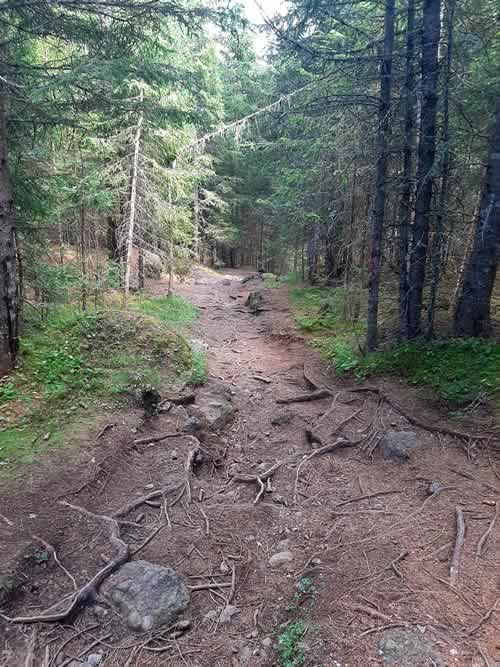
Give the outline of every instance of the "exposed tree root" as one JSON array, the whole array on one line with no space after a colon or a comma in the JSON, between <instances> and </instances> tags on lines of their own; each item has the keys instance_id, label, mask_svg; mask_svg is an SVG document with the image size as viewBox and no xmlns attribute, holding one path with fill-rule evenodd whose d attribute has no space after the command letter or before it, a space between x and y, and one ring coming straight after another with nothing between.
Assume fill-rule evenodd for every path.
<instances>
[{"instance_id":1,"label":"exposed tree root","mask_svg":"<svg viewBox=\"0 0 500 667\"><path fill-rule=\"evenodd\" d=\"M110 539L114 553L113 558L100 570L95 574L93 578L71 596L69 604L64 611L50 611L59 606L63 600L53 605L44 613L32 616L9 617L1 614L2 618L12 623L35 623L42 622L49 623L63 621L74 616L82 606L96 598L98 589L105 579L129 559L130 554L128 545L121 539L119 524L116 519L109 516L96 514L83 508L61 500L61 504L87 516L107 523L110 533Z\"/></svg>"},{"instance_id":2,"label":"exposed tree root","mask_svg":"<svg viewBox=\"0 0 500 667\"><path fill-rule=\"evenodd\" d=\"M456 507L456 539L449 568L450 586L455 587L458 575L461 553L465 538L465 523L463 511L460 507Z\"/></svg>"},{"instance_id":3,"label":"exposed tree root","mask_svg":"<svg viewBox=\"0 0 500 667\"><path fill-rule=\"evenodd\" d=\"M307 402L311 401L318 400L332 396L332 392L327 389L320 389L322 390L315 391L308 394L303 394L288 398L276 399L276 403L281 404L290 404L298 402Z\"/></svg>"},{"instance_id":4,"label":"exposed tree root","mask_svg":"<svg viewBox=\"0 0 500 667\"><path fill-rule=\"evenodd\" d=\"M351 392L372 392L377 394L389 405L396 411L408 420L412 424L429 432L434 433L438 433L465 440L476 439L474 440L488 441L498 439L499 436L495 434L470 434L440 426L435 426L419 419L404 409L390 397L378 387L372 386L366 387L355 387L348 390Z\"/></svg>"},{"instance_id":5,"label":"exposed tree root","mask_svg":"<svg viewBox=\"0 0 500 667\"><path fill-rule=\"evenodd\" d=\"M155 490L148 494L135 499L111 514L111 516L116 519L126 515L141 505L156 498L159 498L169 493L178 491L178 490L185 485L182 483L175 486L162 489Z\"/></svg>"}]
</instances>

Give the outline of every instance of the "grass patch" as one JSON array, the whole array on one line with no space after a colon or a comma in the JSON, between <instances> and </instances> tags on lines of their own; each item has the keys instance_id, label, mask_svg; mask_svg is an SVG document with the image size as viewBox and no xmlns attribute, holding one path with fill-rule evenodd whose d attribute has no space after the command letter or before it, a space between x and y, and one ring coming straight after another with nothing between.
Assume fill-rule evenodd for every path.
<instances>
[{"instance_id":1,"label":"grass patch","mask_svg":"<svg viewBox=\"0 0 500 667\"><path fill-rule=\"evenodd\" d=\"M0 460L1 464L31 461L37 452L66 440L74 423L91 412L102 413L103 409L117 409L134 389L147 385L163 388L171 388L184 382L203 384L207 375L207 365L204 353L192 350L184 335L198 314L198 310L177 296L147 299L135 298L129 311L117 309L96 310L83 313L74 306L64 305L51 310L44 322L28 323L20 343L20 352L16 370L0 382Z\"/></svg>"},{"instance_id":2,"label":"grass patch","mask_svg":"<svg viewBox=\"0 0 500 667\"><path fill-rule=\"evenodd\" d=\"M372 353L360 358L356 370L356 375L363 377L386 374L396 374L406 378L411 384L431 387L439 397L456 404L463 404L480 397L489 397L500 393L500 345L491 340L471 338L429 342L418 341L399 344L387 350Z\"/></svg>"},{"instance_id":3,"label":"grass patch","mask_svg":"<svg viewBox=\"0 0 500 667\"><path fill-rule=\"evenodd\" d=\"M196 320L200 313L199 309L183 299L182 297L175 295L147 298L140 296L131 301L131 306L135 309L169 324L174 330L184 332L188 329L191 324Z\"/></svg>"},{"instance_id":4,"label":"grass patch","mask_svg":"<svg viewBox=\"0 0 500 667\"><path fill-rule=\"evenodd\" d=\"M346 297L344 288L304 287L290 287L290 297L297 324L302 330L311 334L311 342L335 368L338 374L352 372L359 378L383 375L396 375L404 378L411 384L431 387L438 397L458 406L477 399L498 395L500 391L500 346L493 341L482 339L449 339L437 341L412 341L398 344L387 349L364 355L362 351L366 330L366 322L362 319L355 322L343 320L344 301Z\"/></svg>"}]
</instances>

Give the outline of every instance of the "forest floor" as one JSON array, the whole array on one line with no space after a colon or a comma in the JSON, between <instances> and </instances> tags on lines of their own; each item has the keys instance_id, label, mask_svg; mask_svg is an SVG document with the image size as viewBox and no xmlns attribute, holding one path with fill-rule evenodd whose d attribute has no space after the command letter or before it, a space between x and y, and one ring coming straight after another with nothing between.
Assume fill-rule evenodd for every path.
<instances>
[{"instance_id":1,"label":"forest floor","mask_svg":"<svg viewBox=\"0 0 500 667\"><path fill-rule=\"evenodd\" d=\"M176 286L176 291L203 310L194 335L208 351L209 378L196 397L230 389L236 413L222 431L200 437L206 460L190 475L191 501L187 494L168 510L170 526L159 508L139 503L121 526L121 537L135 548L141 545L140 559L174 567L191 585L208 584L206 589L192 591L191 628L180 637L131 636L114 613L89 605L72 623L19 625L1 621L1 665L67 665L78 656L101 652L100 667L147 665L319 667L381 665L500 665L500 528L492 524L500 497L499 453L486 440L451 437L446 429L467 430L449 423L429 398L395 380L370 382L378 391L356 391L364 386L337 378L297 331L290 312L286 288L264 290L264 310L255 316L244 305L249 292L262 287L257 279L242 285L243 271L211 272L197 269L189 282ZM48 451L22 482L13 481L2 498L0 510L0 574L15 573L19 588L2 611L10 616L40 614L72 590L68 576L43 546L43 540L55 547L60 561L81 587L110 557L110 542L103 522L61 504L61 500L107 515L155 490L184 483L186 458L194 440L182 436L149 444L134 444L134 439L175 432L187 414L178 406L145 423L139 409L126 410L108 419L114 426L101 433L101 424L90 433L75 433L79 449ZM416 431L418 445L406 463L383 459L377 444L386 431ZM456 584L448 571L457 535L457 507L465 518L465 540L459 555ZM325 446L341 437L359 444L329 452L310 448L305 430L313 431ZM276 400L310 393L326 388L324 399L283 404ZM149 286L154 295L166 294L168 285L160 281ZM258 481L234 481L240 474L263 478L264 493ZM287 551L279 566L270 566L270 557ZM479 543L490 525L489 539ZM425 428L409 423L416 417Z\"/></svg>"}]
</instances>

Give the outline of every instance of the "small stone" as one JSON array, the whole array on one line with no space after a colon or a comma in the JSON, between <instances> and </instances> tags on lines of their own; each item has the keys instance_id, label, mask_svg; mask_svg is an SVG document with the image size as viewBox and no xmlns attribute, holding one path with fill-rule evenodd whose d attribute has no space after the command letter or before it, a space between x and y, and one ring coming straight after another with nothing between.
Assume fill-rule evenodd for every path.
<instances>
[{"instance_id":1,"label":"small stone","mask_svg":"<svg viewBox=\"0 0 500 667\"><path fill-rule=\"evenodd\" d=\"M224 559L220 565L219 570L220 568L221 573L228 573L230 570L228 563Z\"/></svg>"},{"instance_id":2,"label":"small stone","mask_svg":"<svg viewBox=\"0 0 500 667\"><path fill-rule=\"evenodd\" d=\"M145 514L143 513L141 513L136 516L135 521L136 523L140 523L144 520L145 516Z\"/></svg>"},{"instance_id":3,"label":"small stone","mask_svg":"<svg viewBox=\"0 0 500 667\"><path fill-rule=\"evenodd\" d=\"M192 416L187 419L184 423L182 430L186 433L193 434L199 432L204 427L201 421L197 416Z\"/></svg>"},{"instance_id":4,"label":"small stone","mask_svg":"<svg viewBox=\"0 0 500 667\"><path fill-rule=\"evenodd\" d=\"M226 624L230 623L232 619L236 614L240 613L240 609L233 605L229 605L223 609L220 615L219 620L220 624Z\"/></svg>"},{"instance_id":5,"label":"small stone","mask_svg":"<svg viewBox=\"0 0 500 667\"><path fill-rule=\"evenodd\" d=\"M286 425L290 424L293 418L293 415L289 413L282 413L277 415L276 415L272 418L271 423L274 426L279 426Z\"/></svg>"},{"instance_id":6,"label":"small stone","mask_svg":"<svg viewBox=\"0 0 500 667\"><path fill-rule=\"evenodd\" d=\"M269 649L273 647L273 642L272 638L268 637L262 640L262 644L264 648Z\"/></svg>"},{"instance_id":7,"label":"small stone","mask_svg":"<svg viewBox=\"0 0 500 667\"><path fill-rule=\"evenodd\" d=\"M234 654L238 654L239 650L239 647L234 645L233 645L232 649L232 653Z\"/></svg>"},{"instance_id":8,"label":"small stone","mask_svg":"<svg viewBox=\"0 0 500 667\"><path fill-rule=\"evenodd\" d=\"M280 494L276 494L272 496L272 501L277 504L282 504L280 505L288 506L288 502L286 498Z\"/></svg>"},{"instance_id":9,"label":"small stone","mask_svg":"<svg viewBox=\"0 0 500 667\"><path fill-rule=\"evenodd\" d=\"M151 483L144 486L145 491L146 490L149 490L154 489L155 484Z\"/></svg>"},{"instance_id":10,"label":"small stone","mask_svg":"<svg viewBox=\"0 0 500 667\"><path fill-rule=\"evenodd\" d=\"M283 551L275 554L270 558L268 562L270 567L275 568L284 566L288 564L293 561L293 556L292 552L288 551Z\"/></svg>"},{"instance_id":11,"label":"small stone","mask_svg":"<svg viewBox=\"0 0 500 667\"><path fill-rule=\"evenodd\" d=\"M280 541L277 545L277 549L280 551L288 551L290 548L290 541L287 537L286 539Z\"/></svg>"},{"instance_id":12,"label":"small stone","mask_svg":"<svg viewBox=\"0 0 500 667\"><path fill-rule=\"evenodd\" d=\"M445 487L438 481L432 481L429 485L428 489L427 490L427 494L430 496L440 493Z\"/></svg>"},{"instance_id":13,"label":"small stone","mask_svg":"<svg viewBox=\"0 0 500 667\"><path fill-rule=\"evenodd\" d=\"M311 564L314 565L320 565L322 561L321 560L320 558L315 558L311 559Z\"/></svg>"},{"instance_id":14,"label":"small stone","mask_svg":"<svg viewBox=\"0 0 500 667\"><path fill-rule=\"evenodd\" d=\"M102 659L102 654L96 653L94 654L90 654L86 659L85 665L88 665L88 667L96 667L101 663Z\"/></svg>"},{"instance_id":15,"label":"small stone","mask_svg":"<svg viewBox=\"0 0 500 667\"><path fill-rule=\"evenodd\" d=\"M178 452L175 448L171 453L171 459L173 460L177 460L178 458Z\"/></svg>"},{"instance_id":16,"label":"small stone","mask_svg":"<svg viewBox=\"0 0 500 667\"><path fill-rule=\"evenodd\" d=\"M183 619L179 621L178 621L175 626L176 629L184 631L188 630L191 626L191 621L188 619Z\"/></svg>"}]
</instances>

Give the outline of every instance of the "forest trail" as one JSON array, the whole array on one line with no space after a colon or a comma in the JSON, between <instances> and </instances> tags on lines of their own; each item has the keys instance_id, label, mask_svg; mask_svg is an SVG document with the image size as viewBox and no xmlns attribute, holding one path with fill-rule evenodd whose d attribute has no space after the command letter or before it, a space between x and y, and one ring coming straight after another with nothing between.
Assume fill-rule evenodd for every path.
<instances>
[{"instance_id":1,"label":"forest trail","mask_svg":"<svg viewBox=\"0 0 500 667\"><path fill-rule=\"evenodd\" d=\"M359 666L387 664L477 666L500 659L500 620L493 607L499 596L500 536L495 526L480 556L476 556L478 544L493 518L500 487L494 468L477 443L465 443L409 425L408 420L373 392L350 392L354 382L340 381L297 332L290 314L286 289L264 289L263 312L254 316L244 304L250 291L263 288L258 277L242 285L243 271L226 271L223 275L197 268L188 282L176 286L176 291L203 310L193 335L209 354L209 381L196 391L197 401L230 390L236 413L224 430L201 437L205 460L190 476L191 501L186 495L169 509L169 526L159 507L141 504L128 514L120 534L129 544L141 546L140 559L174 567L192 585L209 584L214 588L192 591L191 629L180 637L130 637L104 603L84 610L73 626L39 626L35 665L42 665L47 645L53 665L70 664L59 657L76 657L97 638L93 651L102 651L101 665L255 666ZM134 443L134 439L173 433L188 416L183 406L177 406L136 430L141 415L138 409L116 417L116 425L78 451L77 462L52 454L41 471L2 503L0 533L4 559L25 539L32 543L35 534L55 546L62 562L82 586L110 554L108 537L98 522L58 503L62 499L101 514L109 514L148 493L182 482L192 439L184 436L148 444ZM52 561L23 568L26 581L9 614L38 614L68 593L68 578ZM415 430L418 444L406 464L383 459L378 449L367 451L384 432ZM33 627L2 624L3 665L23 665ZM396 382L376 385L424 422L438 424L439 417L415 399L413 392ZM455 588L450 585L448 569L456 535L455 517L458 504L465 514L466 532ZM305 436L309 429L326 445L342 437L362 444L304 459L314 451ZM312 384L331 393L320 400L280 404L276 401L314 392ZM157 282L151 289L156 296L167 292L167 283ZM263 484L235 480L240 476L262 477Z\"/></svg>"}]
</instances>

